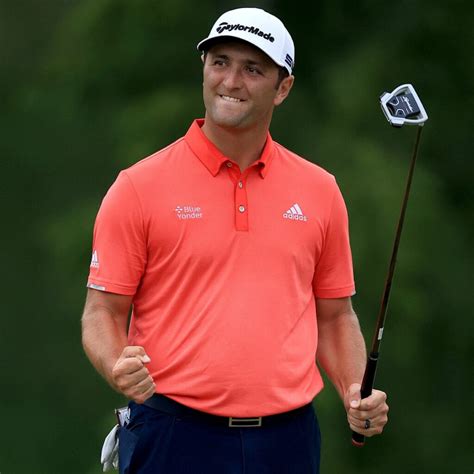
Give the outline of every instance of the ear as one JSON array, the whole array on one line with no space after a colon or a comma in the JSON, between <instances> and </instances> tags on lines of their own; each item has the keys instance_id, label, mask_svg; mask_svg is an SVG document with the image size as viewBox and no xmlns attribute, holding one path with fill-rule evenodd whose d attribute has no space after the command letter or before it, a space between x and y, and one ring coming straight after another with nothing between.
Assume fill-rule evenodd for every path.
<instances>
[{"instance_id":1,"label":"ear","mask_svg":"<svg viewBox=\"0 0 474 474\"><path fill-rule=\"evenodd\" d=\"M274 100L274 105L277 106L279 105L287 98L294 83L294 79L295 79L293 75L290 75L282 80L279 86L276 94Z\"/></svg>"}]
</instances>

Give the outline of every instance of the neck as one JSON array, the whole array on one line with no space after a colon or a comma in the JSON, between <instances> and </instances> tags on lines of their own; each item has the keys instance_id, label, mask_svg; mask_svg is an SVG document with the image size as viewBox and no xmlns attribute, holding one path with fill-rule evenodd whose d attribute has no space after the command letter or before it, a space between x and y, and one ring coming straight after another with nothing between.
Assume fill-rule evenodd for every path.
<instances>
[{"instance_id":1,"label":"neck","mask_svg":"<svg viewBox=\"0 0 474 474\"><path fill-rule=\"evenodd\" d=\"M240 130L222 127L213 123L206 119L202 129L207 138L228 158L237 163L242 171L259 159L265 145L268 133L268 128L264 127L257 129Z\"/></svg>"}]
</instances>

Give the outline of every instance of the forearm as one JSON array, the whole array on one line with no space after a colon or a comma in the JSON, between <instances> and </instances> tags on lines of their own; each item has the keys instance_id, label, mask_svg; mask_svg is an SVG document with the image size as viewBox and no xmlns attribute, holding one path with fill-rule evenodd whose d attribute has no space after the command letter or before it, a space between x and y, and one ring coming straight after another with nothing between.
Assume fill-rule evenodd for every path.
<instances>
[{"instance_id":1,"label":"forearm","mask_svg":"<svg viewBox=\"0 0 474 474\"><path fill-rule=\"evenodd\" d=\"M109 384L115 388L112 378L112 370L115 364L127 343L127 330L121 319L116 317L112 310L106 307L99 305L92 305L85 308L82 318L82 341L84 349L89 359L98 372L106 379Z\"/></svg>"},{"instance_id":2,"label":"forearm","mask_svg":"<svg viewBox=\"0 0 474 474\"><path fill-rule=\"evenodd\" d=\"M366 362L366 350L364 341L356 314L352 310L338 314L331 318L325 319L318 323L319 336L317 358L319 364L336 388L342 399L348 388L353 383L360 383L362 379Z\"/></svg>"}]
</instances>

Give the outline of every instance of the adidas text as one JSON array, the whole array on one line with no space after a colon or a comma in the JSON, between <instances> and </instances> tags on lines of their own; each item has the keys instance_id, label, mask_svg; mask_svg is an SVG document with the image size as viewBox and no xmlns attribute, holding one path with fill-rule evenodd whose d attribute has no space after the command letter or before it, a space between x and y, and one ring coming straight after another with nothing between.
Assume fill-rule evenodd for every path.
<instances>
[{"instance_id":1,"label":"adidas text","mask_svg":"<svg viewBox=\"0 0 474 474\"><path fill-rule=\"evenodd\" d=\"M306 222L309 219L303 213L300 206L296 203L289 209L283 213L283 218L291 220L300 221Z\"/></svg>"},{"instance_id":2,"label":"adidas text","mask_svg":"<svg viewBox=\"0 0 474 474\"><path fill-rule=\"evenodd\" d=\"M283 216L284 218L292 220L306 221L308 220L306 216L289 214L290 213L284 213Z\"/></svg>"}]
</instances>

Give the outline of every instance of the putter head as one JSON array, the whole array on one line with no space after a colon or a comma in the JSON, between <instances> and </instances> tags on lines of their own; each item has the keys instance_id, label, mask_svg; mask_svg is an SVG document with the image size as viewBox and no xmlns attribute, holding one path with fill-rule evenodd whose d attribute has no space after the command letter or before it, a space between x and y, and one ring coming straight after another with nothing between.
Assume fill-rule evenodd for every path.
<instances>
[{"instance_id":1,"label":"putter head","mask_svg":"<svg viewBox=\"0 0 474 474\"><path fill-rule=\"evenodd\" d=\"M427 121L428 116L414 88L411 84L406 84L398 86L392 93L384 92L380 98L380 103L385 116L392 126L400 127L406 124L422 126Z\"/></svg>"}]
</instances>

